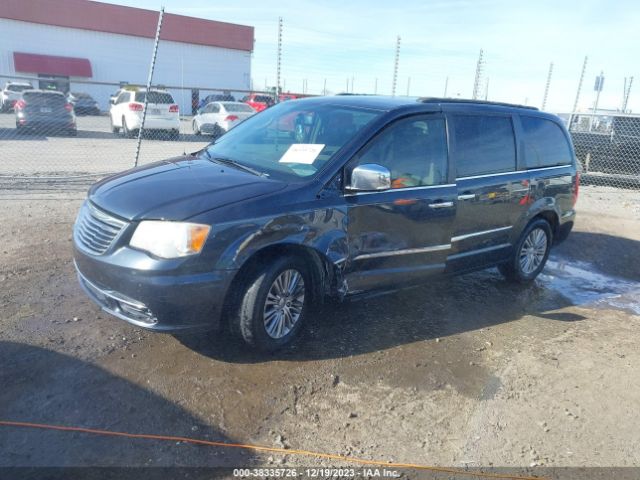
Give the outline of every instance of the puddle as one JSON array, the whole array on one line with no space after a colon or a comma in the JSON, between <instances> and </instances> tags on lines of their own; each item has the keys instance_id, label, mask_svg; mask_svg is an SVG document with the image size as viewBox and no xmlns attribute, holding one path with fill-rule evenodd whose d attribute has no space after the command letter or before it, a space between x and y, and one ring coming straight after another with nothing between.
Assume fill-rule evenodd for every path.
<instances>
[{"instance_id":1,"label":"puddle","mask_svg":"<svg viewBox=\"0 0 640 480\"><path fill-rule=\"evenodd\" d=\"M555 257L549 260L542 274L538 277L538 281L545 287L556 291L575 305L592 305L619 309L640 315L640 283L605 275L593 270L593 266L587 263Z\"/></svg>"}]
</instances>

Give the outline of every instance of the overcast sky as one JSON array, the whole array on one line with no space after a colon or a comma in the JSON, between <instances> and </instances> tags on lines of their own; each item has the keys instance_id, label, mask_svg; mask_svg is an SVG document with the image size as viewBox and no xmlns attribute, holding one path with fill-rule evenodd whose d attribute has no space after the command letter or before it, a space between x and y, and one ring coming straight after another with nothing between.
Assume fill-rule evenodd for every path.
<instances>
[{"instance_id":1,"label":"overcast sky","mask_svg":"<svg viewBox=\"0 0 640 480\"><path fill-rule=\"evenodd\" d=\"M375 2L362 0L313 2L300 0L215 2L210 0L163 0L166 12L255 26L255 46L252 65L254 89L275 84L278 16L284 18L282 76L287 90L301 91L306 78L308 93L321 93L325 79L330 92L345 91L352 78L355 92L374 93L377 78L377 93L391 94L396 37L402 37L396 94L406 95L408 85L410 95L442 96L448 79L447 96L471 97L479 49L484 49L485 66L481 91L484 96L487 81L489 100L514 102L540 106L550 62L555 63L546 109L557 112L569 111L573 105L585 54L589 57L579 105L581 109L592 108L595 97L593 89L595 76L602 70L606 78L599 105L604 108L619 108L622 102L624 77L636 76L628 107L640 113L640 3L632 0L503 1L493 0L408 0L393 2ZM162 3L155 0L119 0L115 3L157 10Z\"/></svg>"}]
</instances>

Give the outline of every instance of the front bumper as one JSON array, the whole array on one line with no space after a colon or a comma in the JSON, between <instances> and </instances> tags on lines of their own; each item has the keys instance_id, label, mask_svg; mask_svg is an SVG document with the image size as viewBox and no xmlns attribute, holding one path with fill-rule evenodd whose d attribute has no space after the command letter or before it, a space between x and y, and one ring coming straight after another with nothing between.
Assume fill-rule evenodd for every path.
<instances>
[{"instance_id":1,"label":"front bumper","mask_svg":"<svg viewBox=\"0 0 640 480\"><path fill-rule=\"evenodd\" d=\"M205 273L190 274L159 270L141 270L129 268L110 261L108 256L95 256L87 254L75 247L74 252L75 265L80 284L89 297L105 311L136 326L159 332L181 332L217 329L221 323L221 316L227 291L236 271L232 270L222 270Z\"/></svg>"}]
</instances>

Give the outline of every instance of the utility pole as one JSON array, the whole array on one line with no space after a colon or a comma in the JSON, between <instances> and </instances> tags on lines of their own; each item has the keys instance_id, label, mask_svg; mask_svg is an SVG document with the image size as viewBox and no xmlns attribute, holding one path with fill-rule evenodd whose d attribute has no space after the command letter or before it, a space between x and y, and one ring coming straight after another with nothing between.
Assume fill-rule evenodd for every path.
<instances>
[{"instance_id":1,"label":"utility pole","mask_svg":"<svg viewBox=\"0 0 640 480\"><path fill-rule=\"evenodd\" d=\"M634 78L632 75L629 79L628 84L625 77L625 88L623 101L622 108L622 112L626 114L628 102L632 84Z\"/></svg>"},{"instance_id":2,"label":"utility pole","mask_svg":"<svg viewBox=\"0 0 640 480\"><path fill-rule=\"evenodd\" d=\"M355 78L353 75L351 78L351 93L354 93L354 82Z\"/></svg>"},{"instance_id":3,"label":"utility pole","mask_svg":"<svg viewBox=\"0 0 640 480\"><path fill-rule=\"evenodd\" d=\"M480 92L480 88L483 69L484 65L483 55L483 51L484 50L480 49L479 55L477 63L475 76L473 90L472 99L478 99Z\"/></svg>"},{"instance_id":4,"label":"utility pole","mask_svg":"<svg viewBox=\"0 0 640 480\"><path fill-rule=\"evenodd\" d=\"M444 92L443 97L446 98L447 96L448 87L448 83L449 77L447 76L445 80Z\"/></svg>"},{"instance_id":5,"label":"utility pole","mask_svg":"<svg viewBox=\"0 0 640 480\"><path fill-rule=\"evenodd\" d=\"M392 96L395 96L396 92L397 78L399 62L400 48L401 37L397 36L396 48L395 53L394 71L393 75L392 92Z\"/></svg>"},{"instance_id":6,"label":"utility pole","mask_svg":"<svg viewBox=\"0 0 640 480\"><path fill-rule=\"evenodd\" d=\"M326 77L324 80L323 87L323 96L326 96L327 92L326 87L327 81Z\"/></svg>"},{"instance_id":7,"label":"utility pole","mask_svg":"<svg viewBox=\"0 0 640 480\"><path fill-rule=\"evenodd\" d=\"M279 17L278 26L278 32L277 55L277 71L275 99L276 103L279 101L279 96L281 92L280 87L281 66L282 44L282 38L283 22L282 17Z\"/></svg>"},{"instance_id":8,"label":"utility pole","mask_svg":"<svg viewBox=\"0 0 640 480\"><path fill-rule=\"evenodd\" d=\"M374 90L374 95L377 94L378 80L377 76L375 79Z\"/></svg>"},{"instance_id":9,"label":"utility pole","mask_svg":"<svg viewBox=\"0 0 640 480\"><path fill-rule=\"evenodd\" d=\"M408 77L407 84L407 92L406 96L408 96L410 95L410 91L411 77Z\"/></svg>"},{"instance_id":10,"label":"utility pole","mask_svg":"<svg viewBox=\"0 0 640 480\"><path fill-rule=\"evenodd\" d=\"M552 61L549 66L549 68L545 87L543 99L541 107L541 110L544 110L547 102L550 85L553 69L554 65Z\"/></svg>"},{"instance_id":11,"label":"utility pole","mask_svg":"<svg viewBox=\"0 0 640 480\"><path fill-rule=\"evenodd\" d=\"M588 56L585 56L581 73L578 86L574 103L572 111L572 113L575 113L577 109L580 96L580 94L586 70L588 60Z\"/></svg>"}]
</instances>

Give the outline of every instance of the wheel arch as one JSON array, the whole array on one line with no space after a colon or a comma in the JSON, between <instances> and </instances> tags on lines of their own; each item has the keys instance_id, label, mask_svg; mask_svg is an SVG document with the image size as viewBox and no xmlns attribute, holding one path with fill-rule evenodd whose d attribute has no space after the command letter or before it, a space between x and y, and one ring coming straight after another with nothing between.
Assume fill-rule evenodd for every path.
<instances>
[{"instance_id":1,"label":"wheel arch","mask_svg":"<svg viewBox=\"0 0 640 480\"><path fill-rule=\"evenodd\" d=\"M515 232L514 241L517 241L530 223L540 218L546 220L550 225L554 243L558 235L560 227L560 216L558 212L558 208L555 202L551 202L544 200L532 205L527 214L523 216L521 220L518 224Z\"/></svg>"},{"instance_id":2,"label":"wheel arch","mask_svg":"<svg viewBox=\"0 0 640 480\"><path fill-rule=\"evenodd\" d=\"M340 272L336 265L330 261L328 257L321 252L311 246L294 243L277 243L265 246L252 253L244 262L233 278L227 291L224 302L223 311L224 318L231 318L234 310L238 306L245 284L254 272L260 268L276 256L290 255L301 259L309 268L309 273L312 278L312 303L322 303L325 297L333 292L338 282Z\"/></svg>"},{"instance_id":3,"label":"wheel arch","mask_svg":"<svg viewBox=\"0 0 640 480\"><path fill-rule=\"evenodd\" d=\"M559 217L557 213L553 210L543 210L535 215L527 224L529 224L537 219L543 219L547 221L550 225L552 234L552 241L556 239L559 227Z\"/></svg>"}]
</instances>

